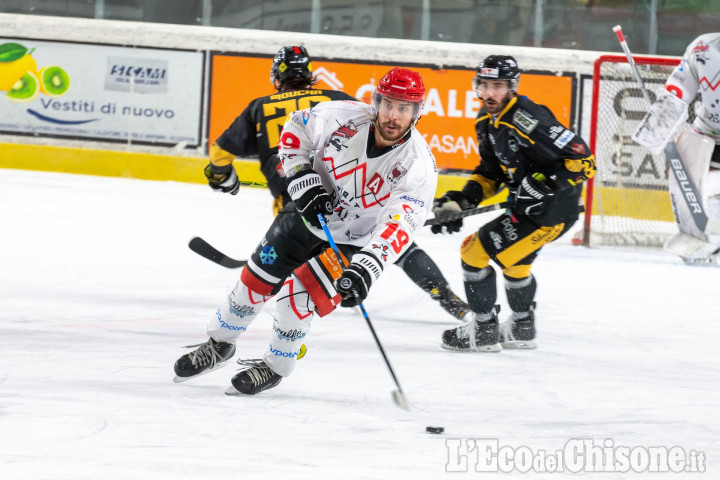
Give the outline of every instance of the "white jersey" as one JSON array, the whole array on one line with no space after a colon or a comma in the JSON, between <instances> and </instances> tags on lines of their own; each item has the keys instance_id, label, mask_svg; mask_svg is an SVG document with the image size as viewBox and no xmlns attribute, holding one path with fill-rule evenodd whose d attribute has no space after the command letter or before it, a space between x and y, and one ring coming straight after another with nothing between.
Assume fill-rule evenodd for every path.
<instances>
[{"instance_id":1,"label":"white jersey","mask_svg":"<svg viewBox=\"0 0 720 480\"><path fill-rule=\"evenodd\" d=\"M377 151L374 147L374 128L369 105L360 102L333 101L321 103L310 109L293 112L286 121L279 144L279 155L287 175L309 166L318 173L326 190L332 197L334 212L327 219L327 224L335 242L368 248L385 264L392 263L411 245L415 230L422 227L431 210L437 183L437 166L427 143L414 127L395 145ZM326 239L323 231L310 227L319 238Z\"/></svg>"},{"instance_id":2,"label":"white jersey","mask_svg":"<svg viewBox=\"0 0 720 480\"><path fill-rule=\"evenodd\" d=\"M701 96L701 104L696 112L697 116L693 125L700 133L710 136L715 140L716 144L720 144L720 33L707 33L696 38L687 48L680 64L671 74L665 85L666 89L687 103L691 103L699 90Z\"/></svg>"}]
</instances>

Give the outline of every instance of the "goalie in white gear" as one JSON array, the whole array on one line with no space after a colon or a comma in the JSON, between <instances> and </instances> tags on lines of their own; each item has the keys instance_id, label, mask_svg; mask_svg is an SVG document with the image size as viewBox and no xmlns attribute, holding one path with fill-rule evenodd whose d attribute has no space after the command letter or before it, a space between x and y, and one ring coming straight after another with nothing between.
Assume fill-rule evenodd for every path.
<instances>
[{"instance_id":1,"label":"goalie in white gear","mask_svg":"<svg viewBox=\"0 0 720 480\"><path fill-rule=\"evenodd\" d=\"M653 105L633 138L636 142L649 148L654 153L659 153L668 142L676 140L679 152L687 168L688 174L698 190L711 223L720 222L720 140L720 32L703 34L692 41L686 50L680 63L669 76L665 84L666 91ZM674 177L670 176L669 187L674 213L680 232L665 243L667 250L679 255L688 263L702 263L716 260L720 244L720 232L708 228L704 233L696 225L689 205L683 198L685 193ZM688 105L692 103L699 92L700 98L695 111L696 116L691 126L686 124Z\"/></svg>"}]
</instances>

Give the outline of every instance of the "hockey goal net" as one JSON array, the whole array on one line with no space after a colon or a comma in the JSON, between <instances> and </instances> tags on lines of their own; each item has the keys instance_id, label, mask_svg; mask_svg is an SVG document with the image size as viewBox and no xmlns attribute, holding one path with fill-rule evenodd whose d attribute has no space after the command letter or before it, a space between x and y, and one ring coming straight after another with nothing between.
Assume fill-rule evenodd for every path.
<instances>
[{"instance_id":1,"label":"hockey goal net","mask_svg":"<svg viewBox=\"0 0 720 480\"><path fill-rule=\"evenodd\" d=\"M597 173L586 185L584 227L574 238L574 243L586 245L631 245L662 246L665 240L677 232L668 192L668 171L664 154L654 156L645 148L634 143L630 138L649 108L625 56L600 56L594 66L591 117L590 146L596 157ZM680 59L656 57L633 57L640 74L653 101L663 90L666 79Z\"/></svg>"}]
</instances>

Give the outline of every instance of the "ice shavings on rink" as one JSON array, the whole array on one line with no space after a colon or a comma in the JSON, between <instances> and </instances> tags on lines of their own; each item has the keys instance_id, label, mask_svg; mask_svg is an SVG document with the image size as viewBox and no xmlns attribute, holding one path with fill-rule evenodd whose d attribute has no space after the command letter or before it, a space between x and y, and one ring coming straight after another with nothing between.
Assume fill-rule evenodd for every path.
<instances>
[{"instance_id":1,"label":"ice shavings on rink","mask_svg":"<svg viewBox=\"0 0 720 480\"><path fill-rule=\"evenodd\" d=\"M559 450L574 439L589 439L607 447L677 447L705 455L708 478L717 478L720 390L718 268L687 267L677 258L657 250L587 249L570 245L570 234L544 249L532 269L539 283L537 302L538 350L483 354L458 354L440 349L441 331L459 325L395 268L387 269L364 303L411 405L411 413L399 409L391 402L392 381L363 318L354 310L342 309L316 320L306 342L309 351L293 375L274 389L251 398L224 395L237 364L181 384L173 383L173 362L192 345L206 341L205 323L237 280L240 271L222 268L189 251L187 241L198 234L232 257L247 258L271 221L271 196L266 190L245 188L235 197L213 193L207 186L0 169L0 477L11 480L150 479L400 479L466 478L456 470L482 468L473 440L534 452ZM484 221L481 217L470 217L460 235L434 236L425 228L416 239L440 265L455 291L463 295L458 248L463 238ZM240 339L236 358L260 358L272 329L271 304ZM569 479L570 473L531 472L529 477L516 471L502 478ZM581 478L631 478L617 473L582 473ZM500 289L501 321L510 314ZM426 426L444 426L441 435L426 434ZM651 478L678 478L673 474L656 473Z\"/></svg>"}]
</instances>

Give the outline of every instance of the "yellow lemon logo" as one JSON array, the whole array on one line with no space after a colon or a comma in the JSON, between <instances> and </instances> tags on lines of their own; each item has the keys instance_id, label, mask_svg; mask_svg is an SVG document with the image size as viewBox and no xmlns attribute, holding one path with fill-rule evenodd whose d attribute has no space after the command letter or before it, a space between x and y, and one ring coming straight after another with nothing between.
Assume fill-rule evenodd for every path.
<instances>
[{"instance_id":1,"label":"yellow lemon logo","mask_svg":"<svg viewBox=\"0 0 720 480\"><path fill-rule=\"evenodd\" d=\"M21 45L14 43L8 43L0 45L0 90L8 92L13 89L18 81L28 72L32 72L34 74L37 70L37 64L31 55L32 51L28 52L26 48Z\"/></svg>"}]
</instances>

